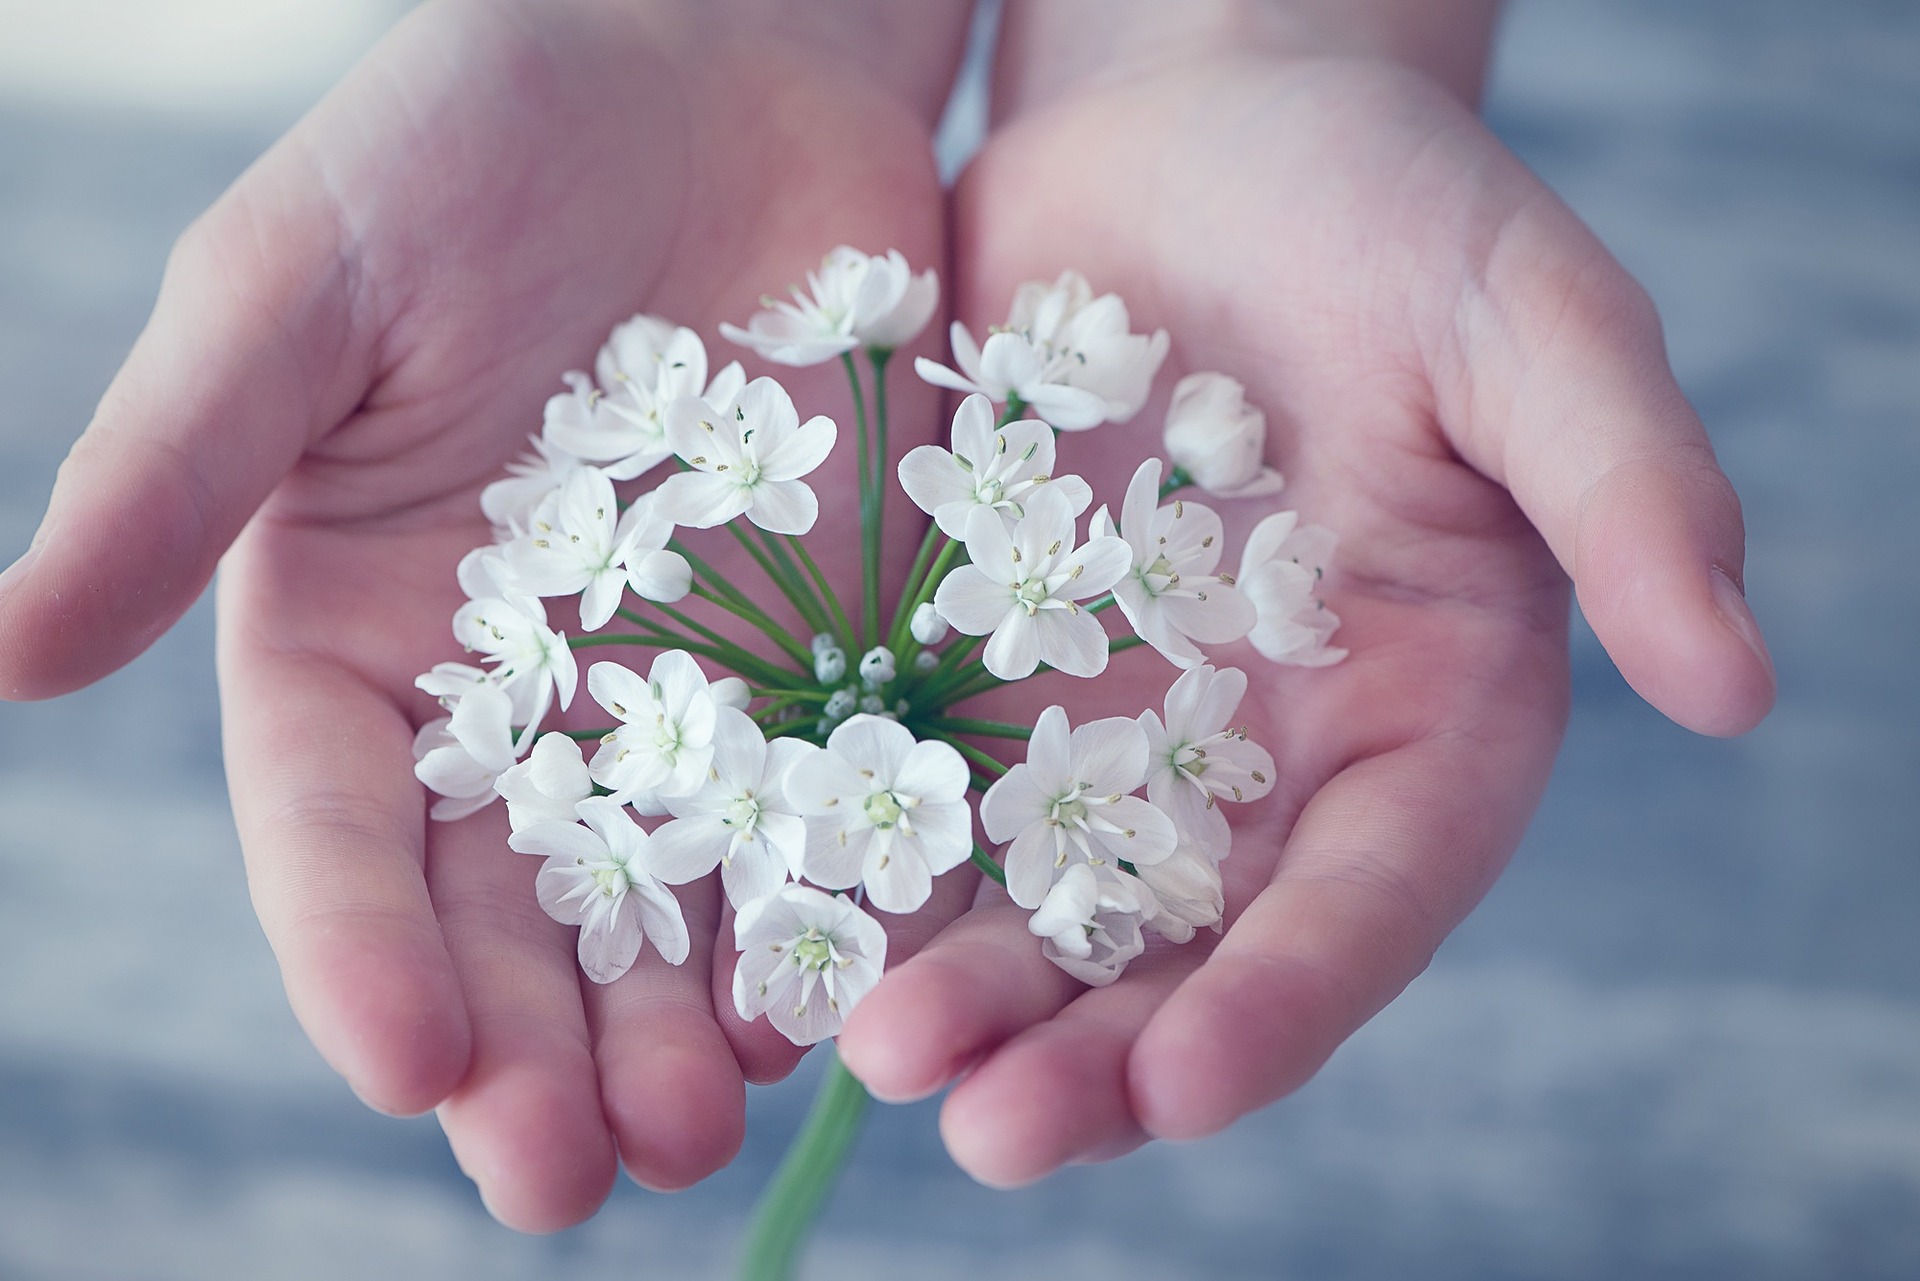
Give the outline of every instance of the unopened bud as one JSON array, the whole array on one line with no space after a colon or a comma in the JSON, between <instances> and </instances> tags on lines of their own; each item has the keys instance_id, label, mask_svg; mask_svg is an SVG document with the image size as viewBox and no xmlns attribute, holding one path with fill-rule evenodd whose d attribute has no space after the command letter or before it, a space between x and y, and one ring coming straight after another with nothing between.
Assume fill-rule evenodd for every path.
<instances>
[{"instance_id":1,"label":"unopened bud","mask_svg":"<svg viewBox=\"0 0 1920 1281\"><path fill-rule=\"evenodd\" d=\"M931 602L923 602L915 609L910 621L910 631L914 639L922 645L934 645L945 639L949 632L949 624Z\"/></svg>"},{"instance_id":2,"label":"unopened bud","mask_svg":"<svg viewBox=\"0 0 1920 1281\"><path fill-rule=\"evenodd\" d=\"M749 687L743 679L730 675L714 681L710 684L709 692L716 705L744 711L747 707L750 700Z\"/></svg>"},{"instance_id":3,"label":"unopened bud","mask_svg":"<svg viewBox=\"0 0 1920 1281\"><path fill-rule=\"evenodd\" d=\"M823 685L832 685L846 676L847 661L845 652L836 645L830 645L823 648L816 648L814 655L814 672L816 680Z\"/></svg>"},{"instance_id":4,"label":"unopened bud","mask_svg":"<svg viewBox=\"0 0 1920 1281\"><path fill-rule=\"evenodd\" d=\"M895 657L891 649L881 646L872 649L862 656L859 665L860 678L870 687L875 688L884 685L894 679L897 670Z\"/></svg>"}]
</instances>

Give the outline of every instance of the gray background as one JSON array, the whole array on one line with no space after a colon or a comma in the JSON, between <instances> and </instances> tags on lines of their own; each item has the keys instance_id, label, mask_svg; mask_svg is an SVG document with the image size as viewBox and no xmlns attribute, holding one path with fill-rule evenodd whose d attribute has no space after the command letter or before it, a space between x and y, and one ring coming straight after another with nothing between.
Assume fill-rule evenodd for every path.
<instances>
[{"instance_id":1,"label":"gray background","mask_svg":"<svg viewBox=\"0 0 1920 1281\"><path fill-rule=\"evenodd\" d=\"M1510 14L1489 113L1502 135L1583 213L1662 304L1675 362L1748 506L1751 597L1772 638L1783 694L1771 721L1737 743L1693 739L1640 704L1576 625L1574 721L1550 793L1513 869L1418 982L1301 1093L1204 1144L1162 1147L1005 1196L974 1187L943 1158L928 1105L879 1113L814 1256L820 1277L1161 1276L1336 1278L1887 1278L1920 1276L1920 674L1914 560L1920 529L1920 7L1898 2L1532 0ZM623 1187L596 1220L550 1239L519 1238L487 1220L432 1123L368 1114L317 1060L294 1026L245 898L219 767L206 603L127 672L59 703L0 710L0 1279L633 1277L713 1274L804 1105L812 1074L754 1096L749 1146L734 1166L693 1193L666 1199ZM25 546L58 461L145 317L171 240L336 69L309 65L280 98L201 98L170 112L108 77L50 94L0 55L0 552ZM385 12L361 3L342 50L371 38Z\"/></svg>"}]
</instances>

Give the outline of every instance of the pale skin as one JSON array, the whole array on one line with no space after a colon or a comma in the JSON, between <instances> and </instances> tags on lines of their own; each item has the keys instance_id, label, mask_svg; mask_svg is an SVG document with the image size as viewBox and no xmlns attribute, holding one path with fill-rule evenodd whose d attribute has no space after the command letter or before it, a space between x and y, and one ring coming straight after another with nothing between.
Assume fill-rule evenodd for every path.
<instances>
[{"instance_id":1,"label":"pale skin","mask_svg":"<svg viewBox=\"0 0 1920 1281\"><path fill-rule=\"evenodd\" d=\"M982 1181L1012 1185L1157 1138L1205 1135L1296 1087L1413 977L1500 871L1537 800L1565 718L1567 584L1634 688L1683 725L1713 735L1743 732L1771 705L1772 671L1741 594L1740 508L1665 363L1657 321L1637 285L1472 115L1492 13L1486 4L1184 5L1018 0L1008 10L992 140L956 195L950 238L925 146L958 53L965 6L810 5L787 17L612 3L498 3L431 5L413 17L182 239L151 321L62 473L33 552L0 583L0 693L50 697L114 670L173 622L222 561L220 658L231 788L256 906L308 1035L365 1100L389 1112L437 1108L456 1154L502 1222L547 1231L591 1214L622 1163L648 1186L682 1187L726 1163L739 1143L744 1082L783 1075L796 1052L730 1012L730 930L713 887L684 894L695 955L677 970L652 955L606 989L578 979L570 936L533 902L534 861L506 854L500 813L429 828L407 750L412 728L434 712L409 681L447 652L457 556L486 537L474 496L537 424L540 401L627 314L650 309L711 332L842 242L945 268L959 315L978 329L1001 317L1014 284L1073 265L1174 334L1177 368L1229 371L1268 409L1288 503L1342 533L1335 602L1353 658L1331 671L1276 673L1248 651L1220 656L1257 674L1243 717L1280 763L1273 799L1238 814L1226 933L1213 945L1149 955L1111 987L1090 992L1047 964L1005 899L951 876L919 919L890 921L896 968L856 1011L840 1044L848 1064L882 1098L918 1097L955 1081L941 1124L954 1158ZM1142 650L1117 686L1022 692L1010 720L1069 695L1072 715L1130 714L1174 672ZM1112 502L1152 440L1154 412L1062 456ZM897 379L895 454L938 434L939 402ZM804 412L845 413L830 368L787 380ZM1228 516L1235 543L1256 513Z\"/></svg>"}]
</instances>

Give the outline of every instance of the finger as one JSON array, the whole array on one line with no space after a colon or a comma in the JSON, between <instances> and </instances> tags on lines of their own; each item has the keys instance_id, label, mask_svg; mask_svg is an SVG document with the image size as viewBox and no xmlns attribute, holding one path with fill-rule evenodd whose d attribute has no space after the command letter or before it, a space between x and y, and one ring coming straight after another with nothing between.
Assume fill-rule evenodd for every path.
<instances>
[{"instance_id":1,"label":"finger","mask_svg":"<svg viewBox=\"0 0 1920 1281\"><path fill-rule=\"evenodd\" d=\"M291 1007L322 1056L374 1108L404 1115L426 1111L447 1096L466 1073L471 1038L464 1002L427 891L423 870L424 798L412 775L411 727L392 702L358 676L326 658L272 650L234 626L221 632L220 655L226 770L253 903L281 969ZM223 581L223 614L233 616L224 598L239 590L239 572Z\"/></svg>"},{"instance_id":2,"label":"finger","mask_svg":"<svg viewBox=\"0 0 1920 1281\"><path fill-rule=\"evenodd\" d=\"M552 921L537 902L534 881L542 860L509 851L504 816L495 808L458 823L434 826L430 833L429 886L468 1009L473 1046L469 1072L437 1111L455 1157L496 1219L517 1230L548 1233L589 1217L609 1195L619 1164L605 1114L581 996L575 950L577 931Z\"/></svg>"},{"instance_id":3,"label":"finger","mask_svg":"<svg viewBox=\"0 0 1920 1281\"><path fill-rule=\"evenodd\" d=\"M92 681L137 655L180 616L207 584L220 555L312 438L349 412L366 385L370 363L354 331L351 293L336 226L292 151L283 143L185 234L173 252L153 315L60 472L45 517L28 553L0 579L0 695L16 699L51 697Z\"/></svg>"},{"instance_id":4,"label":"finger","mask_svg":"<svg viewBox=\"0 0 1920 1281\"><path fill-rule=\"evenodd\" d=\"M1569 210L1539 188L1495 237L1478 284L1448 319L1450 354L1436 375L1441 421L1468 461L1508 487L1572 578L1584 613L1628 682L1659 709L1690 729L1720 735L1744 732L1765 716L1775 694L1772 663L1743 593L1744 530L1739 502L1667 363L1659 321L1650 301Z\"/></svg>"},{"instance_id":5,"label":"finger","mask_svg":"<svg viewBox=\"0 0 1920 1281\"><path fill-rule=\"evenodd\" d=\"M1027 1184L1068 1163L1128 1151L1147 1137L1134 1114L1127 1073L1128 1053L1151 1014L1198 960L1175 951L1136 962L1110 987L1086 990L1054 1017L1016 1035L956 1086L942 1107L940 1131L954 1161L981 1183L1004 1188Z\"/></svg>"},{"instance_id":6,"label":"finger","mask_svg":"<svg viewBox=\"0 0 1920 1281\"><path fill-rule=\"evenodd\" d=\"M1127 1070L1134 1112L1149 1133L1166 1138L1201 1137L1300 1086L1320 1068L1338 1045L1403 989L1423 969L1446 934L1482 896L1516 845L1552 758L1529 728L1502 740L1489 732L1456 733L1418 741L1348 766L1313 796L1292 830L1273 880L1235 921L1207 961L1157 1010L1132 1048Z\"/></svg>"},{"instance_id":7,"label":"finger","mask_svg":"<svg viewBox=\"0 0 1920 1281\"><path fill-rule=\"evenodd\" d=\"M719 909L717 887L709 880L677 891L693 944L685 963L673 966L648 946L632 969L613 984L599 985L581 979L600 1077L602 1105L626 1169L637 1182L655 1191L686 1188L729 1163L745 1138L745 1083L731 1046L716 1021L710 997L710 973Z\"/></svg>"},{"instance_id":8,"label":"finger","mask_svg":"<svg viewBox=\"0 0 1920 1281\"><path fill-rule=\"evenodd\" d=\"M1018 1032L1055 1015L1086 987L1046 959L1025 924L1031 913L1014 905L996 888L986 900L944 930L918 954L890 972L850 1015L837 1047L848 1068L877 1097L889 1102L909 1102L935 1093Z\"/></svg>"}]
</instances>

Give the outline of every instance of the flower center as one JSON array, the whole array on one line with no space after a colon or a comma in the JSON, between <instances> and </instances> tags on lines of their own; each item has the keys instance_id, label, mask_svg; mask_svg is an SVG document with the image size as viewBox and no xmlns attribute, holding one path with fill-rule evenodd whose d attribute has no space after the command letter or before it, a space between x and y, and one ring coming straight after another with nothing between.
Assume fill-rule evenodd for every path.
<instances>
[{"instance_id":1,"label":"flower center","mask_svg":"<svg viewBox=\"0 0 1920 1281\"><path fill-rule=\"evenodd\" d=\"M722 819L723 823L740 830L742 836L751 837L761 813L761 804L750 791L730 802Z\"/></svg>"},{"instance_id":2,"label":"flower center","mask_svg":"<svg viewBox=\"0 0 1920 1281\"><path fill-rule=\"evenodd\" d=\"M1028 615L1033 617L1050 597L1045 580L1030 578L1024 580L1015 586L1015 598L1025 608Z\"/></svg>"},{"instance_id":3,"label":"flower center","mask_svg":"<svg viewBox=\"0 0 1920 1281\"><path fill-rule=\"evenodd\" d=\"M871 793L864 802L865 813L872 826L881 830L890 830L899 823L905 808L890 790Z\"/></svg>"},{"instance_id":4,"label":"flower center","mask_svg":"<svg viewBox=\"0 0 1920 1281\"><path fill-rule=\"evenodd\" d=\"M629 883L629 878L625 868L619 865L610 865L594 869L591 876L603 894L609 898L616 898L624 891Z\"/></svg>"},{"instance_id":5,"label":"flower center","mask_svg":"<svg viewBox=\"0 0 1920 1281\"><path fill-rule=\"evenodd\" d=\"M794 963L802 969L824 972L832 964L834 951L831 940L820 933L817 928L810 928L807 933L796 940L791 953Z\"/></svg>"}]
</instances>

